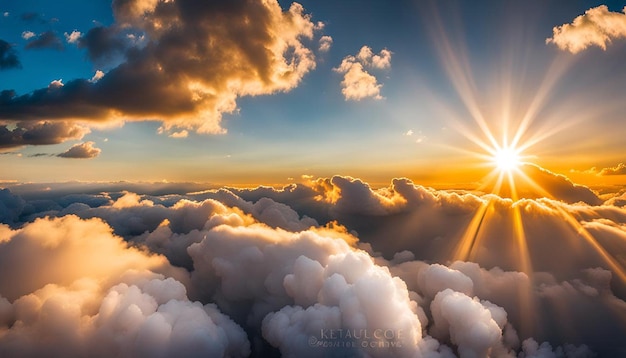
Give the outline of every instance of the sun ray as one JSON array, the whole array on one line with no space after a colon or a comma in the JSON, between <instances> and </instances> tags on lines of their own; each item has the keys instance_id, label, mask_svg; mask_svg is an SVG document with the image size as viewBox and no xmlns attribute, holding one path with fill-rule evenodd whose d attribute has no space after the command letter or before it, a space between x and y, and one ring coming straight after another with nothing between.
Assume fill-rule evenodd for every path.
<instances>
[{"instance_id":1,"label":"sun ray","mask_svg":"<svg viewBox=\"0 0 626 358\"><path fill-rule=\"evenodd\" d=\"M507 254L513 253L511 266L527 275L529 284L527 288L520 289L521 332L530 332L540 318L533 315L535 303L533 299L534 279L533 256L529 244L527 216L527 198L537 205L549 205L565 218L566 225L576 231L579 235L599 256L604 263L622 282L626 283L626 272L624 266L571 214L560 205L555 204L557 200L540 178L524 171L531 168L529 161L537 159L537 151L544 147L547 139L553 138L574 123L581 120L588 109L576 112L569 110L569 102L562 104L563 108L546 108L547 104L554 94L554 89L575 60L572 56L557 55L539 77L532 77L535 85L532 91L520 92L524 89L516 84L524 82L526 73L516 68L513 55L506 59L502 72L498 73L500 80L499 86L494 93L486 92L476 81L484 78L474 76L462 40L453 41L444 27L441 16L434 16L433 35L443 68L463 107L460 111L444 107L442 112L450 125L468 141L472 148L458 146L452 148L481 162L480 167L490 167L477 189L482 192L481 203L474 211L451 254L452 260L475 261L480 263L482 250L493 238L488 237L493 220L498 220L498 215L494 215L497 206L506 201ZM566 241L572 238L568 236L556 239ZM533 200L539 196L548 200Z\"/></svg>"}]
</instances>

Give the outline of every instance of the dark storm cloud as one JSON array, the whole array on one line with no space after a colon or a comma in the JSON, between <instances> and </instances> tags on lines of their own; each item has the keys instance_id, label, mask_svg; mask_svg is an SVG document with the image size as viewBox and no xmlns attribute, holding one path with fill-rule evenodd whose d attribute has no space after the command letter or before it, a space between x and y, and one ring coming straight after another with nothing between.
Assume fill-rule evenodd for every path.
<instances>
[{"instance_id":1,"label":"dark storm cloud","mask_svg":"<svg viewBox=\"0 0 626 358\"><path fill-rule=\"evenodd\" d=\"M16 123L12 126L4 125L0 125L0 150L8 148L13 148L28 145L44 145L57 144L72 139L80 139L90 131L87 128L70 122L61 121L55 122L45 122L41 121L35 122L24 121Z\"/></svg>"},{"instance_id":2,"label":"dark storm cloud","mask_svg":"<svg viewBox=\"0 0 626 358\"><path fill-rule=\"evenodd\" d=\"M0 70L5 70L15 68L21 68L21 64L14 48L11 44L1 39L0 40Z\"/></svg>"},{"instance_id":3,"label":"dark storm cloud","mask_svg":"<svg viewBox=\"0 0 626 358\"><path fill-rule=\"evenodd\" d=\"M54 49L60 51L64 49L63 42L57 35L54 31L46 31L36 36L29 40L27 44L25 45L25 49Z\"/></svg>"},{"instance_id":4,"label":"dark storm cloud","mask_svg":"<svg viewBox=\"0 0 626 358\"><path fill-rule=\"evenodd\" d=\"M287 11L283 11L277 1L238 1L230 2L191 0L167 1L113 1L113 8L116 22L109 27L97 27L86 33L80 40L80 46L86 48L90 58L98 62L113 60L118 63L97 81L75 80L53 90L44 88L22 96L5 92L0 103L0 118L8 120L54 119L111 120L162 120L166 131L175 128L196 130L203 133L224 133L220 123L222 114L236 110L238 96L270 94L290 90L298 85L305 74L315 68L315 57L307 42L314 47L313 36L316 26L300 5L294 3ZM55 45L59 39L50 32L26 46L34 47L38 44Z\"/></svg>"},{"instance_id":5,"label":"dark storm cloud","mask_svg":"<svg viewBox=\"0 0 626 358\"><path fill-rule=\"evenodd\" d=\"M84 159L95 158L101 153L101 149L94 147L95 142L89 141L88 142L80 143L74 145L66 151L57 155L58 157L67 158Z\"/></svg>"}]
</instances>

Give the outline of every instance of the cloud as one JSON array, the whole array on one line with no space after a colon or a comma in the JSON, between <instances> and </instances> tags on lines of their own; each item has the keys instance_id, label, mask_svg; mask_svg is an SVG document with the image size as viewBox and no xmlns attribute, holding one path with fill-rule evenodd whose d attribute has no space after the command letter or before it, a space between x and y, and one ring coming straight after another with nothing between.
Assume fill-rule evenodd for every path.
<instances>
[{"instance_id":1,"label":"cloud","mask_svg":"<svg viewBox=\"0 0 626 358\"><path fill-rule=\"evenodd\" d=\"M27 13L23 13L20 15L20 19L23 21L29 22L37 20L42 20L40 15L38 13L34 12L25 12Z\"/></svg>"},{"instance_id":2,"label":"cloud","mask_svg":"<svg viewBox=\"0 0 626 358\"><path fill-rule=\"evenodd\" d=\"M245 332L214 305L189 301L186 290L187 275L183 270L174 268L161 256L153 255L131 247L110 233L108 226L98 219L81 220L73 215L58 219L42 219L26 225L20 230L12 231L2 227L3 241L0 245L2 276L12 273L11 285L4 276L0 287L0 324L3 328L0 338L0 351L4 357L40 356L44 355L74 357L87 356L152 356L156 357L179 356L247 356L251 350Z\"/></svg>"},{"instance_id":3,"label":"cloud","mask_svg":"<svg viewBox=\"0 0 626 358\"><path fill-rule=\"evenodd\" d=\"M34 32L30 31L26 31L22 32L21 36L24 40L28 40L34 37L36 37L36 34Z\"/></svg>"},{"instance_id":4,"label":"cloud","mask_svg":"<svg viewBox=\"0 0 626 358\"><path fill-rule=\"evenodd\" d=\"M584 186L573 183L570 179L563 175L557 174L533 164L525 163L520 168L526 177L518 179L515 184L518 197L524 198L540 198L546 196L569 203L583 202L592 205L598 205L603 201L593 191ZM508 184L505 184L501 191L505 192L509 190ZM539 185L542 190L538 190L535 185Z\"/></svg>"},{"instance_id":5,"label":"cloud","mask_svg":"<svg viewBox=\"0 0 626 358\"><path fill-rule=\"evenodd\" d=\"M6 325L13 334L0 342L0 352L17 348L52 316L38 313L37 299L48 300L47 289L68 303L62 312L81 312L62 320L71 323L81 317L104 336L83 335L82 347L92 353L104 349L139 349L143 352L173 352L158 345L169 330L157 313L173 312L163 306L173 299L185 323L203 311L218 310L220 319L210 318L216 327L241 333L244 329L256 356L278 351L287 356L347 355L448 357L487 355L501 357L538 356L590 357L592 349L601 356L617 356L623 351L625 287L614 267L607 266L596 247L581 236L586 232L617 259L626 253L626 210L610 205L569 204L552 199L526 199L515 202L492 194L484 195L424 188L405 179L395 179L390 186L375 189L361 179L334 177L281 188L219 189L176 195L173 187L157 196L110 190L120 186L52 186L41 192L39 186L13 185L11 190L22 190L25 199L7 190L0 192L11 228L0 224L0 275L14 275L16 281L0 280L0 293L9 303L0 303L0 315L11 323L18 306L25 325L34 329L20 331L20 324ZM469 260L453 260L453 253L476 213L486 204L491 205L476 235L475 251ZM79 346L63 340L77 336L74 323L45 332L64 332L30 344L32 350ZM522 254L514 230L515 210L519 210L533 270L521 273L516 264ZM225 346L245 348L249 343L233 332ZM100 264L113 256L121 258L108 268ZM154 327L144 341L142 325ZM70 191L95 193L67 195ZM96 290L86 283L96 280ZM203 346L214 350L217 343Z\"/></svg>"},{"instance_id":6,"label":"cloud","mask_svg":"<svg viewBox=\"0 0 626 358\"><path fill-rule=\"evenodd\" d=\"M392 52L386 49L381 50L379 54L374 54L371 48L367 46L363 46L360 50L356 57L360 63L361 63L365 66L370 67L377 69L385 69L390 68L391 64L391 58Z\"/></svg>"},{"instance_id":7,"label":"cloud","mask_svg":"<svg viewBox=\"0 0 626 358\"><path fill-rule=\"evenodd\" d=\"M83 126L71 122L61 121L50 122L44 121L25 121L16 123L12 128L6 125L0 125L0 149L14 148L26 145L45 145L62 143L67 140L80 139L86 134L89 133L89 129Z\"/></svg>"},{"instance_id":8,"label":"cloud","mask_svg":"<svg viewBox=\"0 0 626 358\"><path fill-rule=\"evenodd\" d=\"M25 45L25 49L52 49L62 51L64 47L61 39L57 36L55 32L51 31L47 31L33 37L31 37L29 32L28 36L29 42Z\"/></svg>"},{"instance_id":9,"label":"cloud","mask_svg":"<svg viewBox=\"0 0 626 358\"><path fill-rule=\"evenodd\" d=\"M222 133L226 130L221 126L222 114L236 111L238 97L262 95L288 91L297 86L305 75L316 67L314 53L304 42L313 39L316 26L300 4L294 3L284 12L277 1L238 2L227 5L197 0L189 1L113 1L115 23L107 27L102 26L91 29L77 40L79 47L85 48L91 60L107 64L107 74L97 82L81 79L69 81L59 91L52 93L45 88L20 96L6 92L1 101L0 117L6 120L77 119L88 121L127 120L160 120L167 131L193 130L202 133ZM47 36L52 40L53 32ZM145 40L137 41L143 35Z\"/></svg>"},{"instance_id":10,"label":"cloud","mask_svg":"<svg viewBox=\"0 0 626 358\"><path fill-rule=\"evenodd\" d=\"M89 80L89 82L94 83L98 81L103 78L105 74L104 72L100 70L96 70L93 77Z\"/></svg>"},{"instance_id":11,"label":"cloud","mask_svg":"<svg viewBox=\"0 0 626 358\"><path fill-rule=\"evenodd\" d=\"M328 52L330 49L332 45L333 41L332 37L327 35L323 35L319 40L319 49L317 49L321 52Z\"/></svg>"},{"instance_id":12,"label":"cloud","mask_svg":"<svg viewBox=\"0 0 626 358\"><path fill-rule=\"evenodd\" d=\"M70 33L65 32L64 34L65 38L68 43L77 43L81 37L82 35L82 33L80 31L74 30Z\"/></svg>"},{"instance_id":13,"label":"cloud","mask_svg":"<svg viewBox=\"0 0 626 358\"><path fill-rule=\"evenodd\" d=\"M66 151L57 155L58 157L67 158L75 158L88 159L97 157L101 153L101 149L94 147L95 142L91 141L80 143L74 145Z\"/></svg>"},{"instance_id":14,"label":"cloud","mask_svg":"<svg viewBox=\"0 0 626 358\"><path fill-rule=\"evenodd\" d=\"M562 50L565 50L575 54L586 49L591 46L597 46L604 50L614 39L626 38L626 8L622 11L625 13L611 12L606 5L601 5L594 8L591 8L582 15L575 18L571 24L566 24L559 26L553 28L553 37L546 39L546 43L553 43Z\"/></svg>"},{"instance_id":15,"label":"cloud","mask_svg":"<svg viewBox=\"0 0 626 358\"><path fill-rule=\"evenodd\" d=\"M14 48L11 44L1 39L0 40L0 70L4 70L16 68L21 68L21 64Z\"/></svg>"},{"instance_id":16,"label":"cloud","mask_svg":"<svg viewBox=\"0 0 626 358\"><path fill-rule=\"evenodd\" d=\"M604 168L599 171L598 174L603 176L610 175L626 175L626 164L620 162L617 166L613 167Z\"/></svg>"},{"instance_id":17,"label":"cloud","mask_svg":"<svg viewBox=\"0 0 626 358\"><path fill-rule=\"evenodd\" d=\"M88 57L94 62L106 64L106 63L119 58L123 61L123 56L127 46L131 46L128 37L121 36L121 30L116 27L108 27L100 26L91 29L86 33L76 39L77 46L80 48L86 48Z\"/></svg>"},{"instance_id":18,"label":"cloud","mask_svg":"<svg viewBox=\"0 0 626 358\"><path fill-rule=\"evenodd\" d=\"M344 75L341 85L343 95L346 100L354 100L358 101L365 98L383 99L380 93L383 84L379 84L377 78L365 70L365 67L376 69L388 69L390 66L391 56L391 52L386 49L381 50L381 52L376 56L368 46L363 46L355 57L350 55L344 58L339 66L333 70Z\"/></svg>"},{"instance_id":19,"label":"cloud","mask_svg":"<svg viewBox=\"0 0 626 358\"><path fill-rule=\"evenodd\" d=\"M0 223L11 224L18 221L20 215L24 208L25 202L22 198L11 193L10 189L0 189Z\"/></svg>"},{"instance_id":20,"label":"cloud","mask_svg":"<svg viewBox=\"0 0 626 358\"><path fill-rule=\"evenodd\" d=\"M171 133L169 136L169 137L176 138L187 138L189 134L190 133L186 130L182 130L180 131Z\"/></svg>"}]
</instances>

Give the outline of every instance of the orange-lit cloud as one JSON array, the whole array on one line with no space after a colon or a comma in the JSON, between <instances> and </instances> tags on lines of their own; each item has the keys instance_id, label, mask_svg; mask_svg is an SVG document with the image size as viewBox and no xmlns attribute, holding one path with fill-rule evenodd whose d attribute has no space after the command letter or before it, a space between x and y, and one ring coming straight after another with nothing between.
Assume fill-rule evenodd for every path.
<instances>
[{"instance_id":1,"label":"orange-lit cloud","mask_svg":"<svg viewBox=\"0 0 626 358\"><path fill-rule=\"evenodd\" d=\"M101 153L101 149L94 146L96 144L92 141L88 141L74 145L66 151L57 155L58 157L67 158L88 159L97 157Z\"/></svg>"},{"instance_id":2,"label":"orange-lit cloud","mask_svg":"<svg viewBox=\"0 0 626 358\"><path fill-rule=\"evenodd\" d=\"M91 131L84 125L68 121L22 121L9 126L8 124L0 122L0 150L19 147L27 145L44 145L61 143L67 140L80 139Z\"/></svg>"},{"instance_id":3,"label":"orange-lit cloud","mask_svg":"<svg viewBox=\"0 0 626 358\"><path fill-rule=\"evenodd\" d=\"M287 91L297 86L305 75L316 66L315 56L303 41L314 38L314 31L321 27L313 23L301 5L294 3L284 12L277 1L261 1L239 2L227 5L202 1L133 1L113 1L115 23L108 27L96 27L79 36L74 32L67 37L87 51L89 57L97 64L107 64L111 69L96 75L93 80L85 79L72 80L61 86L52 86L21 95L10 89L3 90L0 96L0 118L6 121L79 120L86 122L99 122L111 120L162 120L164 130L180 134L184 130L193 130L202 133L221 133L225 131L221 124L222 114L236 111L238 97L261 95ZM136 33L144 33L145 38L140 38ZM35 41L42 42L43 35Z\"/></svg>"},{"instance_id":4,"label":"orange-lit cloud","mask_svg":"<svg viewBox=\"0 0 626 358\"><path fill-rule=\"evenodd\" d=\"M553 36L547 39L545 43L553 43L561 49L573 53L577 53L586 49L591 46L597 46L604 50L613 40L626 38L626 7L622 13L618 12L611 12L606 5L600 5L587 11L573 20L571 24L566 24L559 26L553 28Z\"/></svg>"},{"instance_id":5,"label":"orange-lit cloud","mask_svg":"<svg viewBox=\"0 0 626 358\"><path fill-rule=\"evenodd\" d=\"M610 167L601 169L598 173L600 175L626 175L626 164L623 163L619 163L618 165L614 167Z\"/></svg>"}]
</instances>

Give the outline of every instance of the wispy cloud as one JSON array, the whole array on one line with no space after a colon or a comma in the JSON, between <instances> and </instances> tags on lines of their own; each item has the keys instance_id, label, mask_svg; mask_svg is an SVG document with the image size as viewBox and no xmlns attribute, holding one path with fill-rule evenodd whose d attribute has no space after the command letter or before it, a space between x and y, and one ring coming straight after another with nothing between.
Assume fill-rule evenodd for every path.
<instances>
[{"instance_id":1,"label":"wispy cloud","mask_svg":"<svg viewBox=\"0 0 626 358\"><path fill-rule=\"evenodd\" d=\"M25 33L24 32L22 36L30 41L25 45L25 49L48 49L63 50L64 48L63 44L60 38L52 31L47 31L35 36L32 36L32 33ZM26 38L24 34L28 36Z\"/></svg>"}]
</instances>

